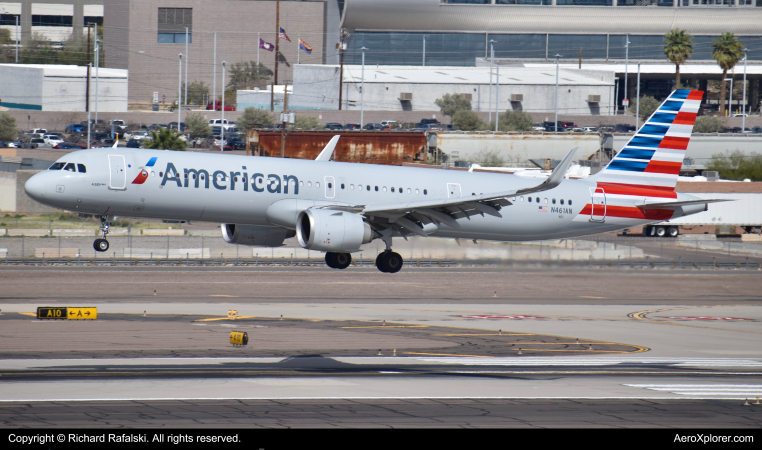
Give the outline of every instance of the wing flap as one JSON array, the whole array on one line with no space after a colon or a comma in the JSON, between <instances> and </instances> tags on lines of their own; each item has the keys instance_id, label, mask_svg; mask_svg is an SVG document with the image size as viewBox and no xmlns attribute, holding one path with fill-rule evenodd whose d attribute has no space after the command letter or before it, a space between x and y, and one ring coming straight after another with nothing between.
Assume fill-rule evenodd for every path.
<instances>
[{"instance_id":1,"label":"wing flap","mask_svg":"<svg viewBox=\"0 0 762 450\"><path fill-rule=\"evenodd\" d=\"M698 199L696 200L692 200L669 202L649 203L634 205L641 209L670 209L682 206L702 204L715 203L729 201L736 201L732 199Z\"/></svg>"}]
</instances>

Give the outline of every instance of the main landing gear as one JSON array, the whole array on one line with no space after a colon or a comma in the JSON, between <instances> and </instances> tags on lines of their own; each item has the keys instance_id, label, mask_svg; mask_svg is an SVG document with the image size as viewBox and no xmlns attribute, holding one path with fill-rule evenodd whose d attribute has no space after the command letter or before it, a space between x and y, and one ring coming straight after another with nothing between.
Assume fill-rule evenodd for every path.
<instances>
[{"instance_id":1,"label":"main landing gear","mask_svg":"<svg viewBox=\"0 0 762 450\"><path fill-rule=\"evenodd\" d=\"M381 272L390 273L396 273L402 268L403 264L403 259L398 253L394 252L389 249L379 254L376 260L376 266Z\"/></svg>"},{"instance_id":2,"label":"main landing gear","mask_svg":"<svg viewBox=\"0 0 762 450\"><path fill-rule=\"evenodd\" d=\"M109 248L109 244L106 237L109 232L110 225L113 217L109 216L100 216L100 231L102 234L102 238L95 240L93 244L94 249L99 252L106 252Z\"/></svg>"},{"instance_id":3,"label":"main landing gear","mask_svg":"<svg viewBox=\"0 0 762 450\"><path fill-rule=\"evenodd\" d=\"M325 260L328 267L336 269L344 269L348 267L351 263L352 259L351 254L347 253L327 252L325 256Z\"/></svg>"}]
</instances>

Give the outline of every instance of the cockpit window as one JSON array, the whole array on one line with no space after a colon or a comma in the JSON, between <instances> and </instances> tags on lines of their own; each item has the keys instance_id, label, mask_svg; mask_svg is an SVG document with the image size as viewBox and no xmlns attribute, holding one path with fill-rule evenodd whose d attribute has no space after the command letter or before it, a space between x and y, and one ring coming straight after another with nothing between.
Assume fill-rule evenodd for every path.
<instances>
[{"instance_id":1,"label":"cockpit window","mask_svg":"<svg viewBox=\"0 0 762 450\"><path fill-rule=\"evenodd\" d=\"M51 170L60 170L67 164L64 162L56 162L48 169Z\"/></svg>"},{"instance_id":2,"label":"cockpit window","mask_svg":"<svg viewBox=\"0 0 762 450\"><path fill-rule=\"evenodd\" d=\"M82 173L86 173L86 168L84 164L77 164L78 168L78 172Z\"/></svg>"},{"instance_id":3,"label":"cockpit window","mask_svg":"<svg viewBox=\"0 0 762 450\"><path fill-rule=\"evenodd\" d=\"M76 167L74 163L69 163L62 169L72 172L76 172Z\"/></svg>"}]
</instances>

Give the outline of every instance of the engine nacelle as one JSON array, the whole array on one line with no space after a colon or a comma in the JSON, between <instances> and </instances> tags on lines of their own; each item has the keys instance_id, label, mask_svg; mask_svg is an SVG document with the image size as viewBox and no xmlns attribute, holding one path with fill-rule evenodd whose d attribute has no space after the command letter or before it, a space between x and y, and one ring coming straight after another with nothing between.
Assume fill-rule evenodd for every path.
<instances>
[{"instance_id":1,"label":"engine nacelle","mask_svg":"<svg viewBox=\"0 0 762 450\"><path fill-rule=\"evenodd\" d=\"M310 208L300 213L297 222L296 234L299 244L304 248L329 252L350 252L359 250L360 245L371 242L374 237L374 231L363 219L361 215L342 211Z\"/></svg>"},{"instance_id":2,"label":"engine nacelle","mask_svg":"<svg viewBox=\"0 0 762 450\"><path fill-rule=\"evenodd\" d=\"M282 246L285 239L290 238L295 236L295 231L287 228L271 226L264 226L229 224L221 224L222 236L226 243L255 246L274 247Z\"/></svg>"}]
</instances>

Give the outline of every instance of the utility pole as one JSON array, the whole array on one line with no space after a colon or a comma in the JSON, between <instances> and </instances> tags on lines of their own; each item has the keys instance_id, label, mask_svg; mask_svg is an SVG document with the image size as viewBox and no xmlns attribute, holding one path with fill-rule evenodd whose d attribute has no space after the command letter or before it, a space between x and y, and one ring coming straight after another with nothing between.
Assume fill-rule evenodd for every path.
<instances>
[{"instance_id":1,"label":"utility pole","mask_svg":"<svg viewBox=\"0 0 762 450\"><path fill-rule=\"evenodd\" d=\"M226 82L225 73L226 61L222 60L222 87L221 120L220 124L221 132L221 152L224 147L225 141L225 131L226 131L224 119L225 107L225 86Z\"/></svg>"},{"instance_id":2,"label":"utility pole","mask_svg":"<svg viewBox=\"0 0 762 450\"><path fill-rule=\"evenodd\" d=\"M177 120L178 124L178 131L179 131L181 120L181 109L182 87L182 63L183 55L181 52L179 55L178 90L178 116Z\"/></svg>"},{"instance_id":3,"label":"utility pole","mask_svg":"<svg viewBox=\"0 0 762 450\"><path fill-rule=\"evenodd\" d=\"M743 99L742 122L742 133L744 133L746 129L745 127L746 109L747 96L746 95L746 85L747 81L746 77L747 71L747 55L748 49L743 47L744 57L744 70L743 93Z\"/></svg>"},{"instance_id":4,"label":"utility pole","mask_svg":"<svg viewBox=\"0 0 762 450\"><path fill-rule=\"evenodd\" d=\"M189 31L188 27L185 27L186 32L185 41L186 39L185 68L185 90L184 103L187 107L188 87L188 57L189 47L188 49L189 44L188 39L189 41ZM180 125L178 122L178 132Z\"/></svg>"},{"instance_id":5,"label":"utility pole","mask_svg":"<svg viewBox=\"0 0 762 450\"><path fill-rule=\"evenodd\" d=\"M87 139L87 149L90 149L91 135L91 115L89 107L89 103L88 105L88 109L87 110L88 114L88 118ZM88 78L87 82L89 87L89 70L92 64L93 63L88 63Z\"/></svg>"},{"instance_id":6,"label":"utility pole","mask_svg":"<svg viewBox=\"0 0 762 450\"><path fill-rule=\"evenodd\" d=\"M91 27L91 23L88 23L87 28L88 26L87 45L87 71L86 75L87 79L86 92L86 111L89 112L90 110L90 102L89 98L90 90L90 72L91 68L90 47L90 42L91 38L90 35ZM88 139L89 141L89 134ZM88 146L89 149L89 143Z\"/></svg>"},{"instance_id":7,"label":"utility pole","mask_svg":"<svg viewBox=\"0 0 762 450\"><path fill-rule=\"evenodd\" d=\"M20 16L16 16L16 40L15 38L16 50L15 54L16 64L20 63L19 62L19 55L20 37L19 28L20 24L19 19Z\"/></svg>"},{"instance_id":8,"label":"utility pole","mask_svg":"<svg viewBox=\"0 0 762 450\"><path fill-rule=\"evenodd\" d=\"M490 40L490 61L489 84L489 117L488 122L491 122L492 118L492 74L494 63L494 47L493 43L497 41L494 40Z\"/></svg>"},{"instance_id":9,"label":"utility pole","mask_svg":"<svg viewBox=\"0 0 762 450\"><path fill-rule=\"evenodd\" d=\"M95 119L96 129L98 124L99 96L99 67L100 63L99 58L99 51L98 26L96 22L95 27L95 59L96 87L95 98L96 102L95 107Z\"/></svg>"},{"instance_id":10,"label":"utility pole","mask_svg":"<svg viewBox=\"0 0 762 450\"><path fill-rule=\"evenodd\" d=\"M340 78L339 101L339 105L338 110L342 110L343 92L343 78L344 56L344 51L346 31L343 28L341 31L341 42L339 47L340 55Z\"/></svg>"},{"instance_id":11,"label":"utility pole","mask_svg":"<svg viewBox=\"0 0 762 450\"><path fill-rule=\"evenodd\" d=\"M213 94L212 99L213 111L216 111L216 68L217 44L217 34L218 33L214 32L214 40L213 73Z\"/></svg>"},{"instance_id":12,"label":"utility pole","mask_svg":"<svg viewBox=\"0 0 762 450\"><path fill-rule=\"evenodd\" d=\"M271 92L271 106L270 110L274 112L274 93L275 87L278 83L278 63L279 43L280 37L279 14L279 6L280 0L276 0L276 31L275 38L276 42L275 47L275 58L274 75Z\"/></svg>"},{"instance_id":13,"label":"utility pole","mask_svg":"<svg viewBox=\"0 0 762 450\"><path fill-rule=\"evenodd\" d=\"M496 87L495 110L495 132L499 131L498 130L499 114L499 66L497 66L496 69Z\"/></svg>"},{"instance_id":14,"label":"utility pole","mask_svg":"<svg viewBox=\"0 0 762 450\"><path fill-rule=\"evenodd\" d=\"M555 117L554 126L555 132L558 132L558 99L559 77L559 59L562 55L556 54L556 75L555 98Z\"/></svg>"},{"instance_id":15,"label":"utility pole","mask_svg":"<svg viewBox=\"0 0 762 450\"><path fill-rule=\"evenodd\" d=\"M286 135L287 119L286 115L287 111L287 94L288 80L284 80L284 98L282 120L281 147L282 154L281 155L282 158L285 158L285 139Z\"/></svg>"},{"instance_id":16,"label":"utility pole","mask_svg":"<svg viewBox=\"0 0 762 450\"><path fill-rule=\"evenodd\" d=\"M361 116L360 125L362 128L364 121L364 75L365 55L365 51L368 48L362 47L362 59L361 82Z\"/></svg>"},{"instance_id":17,"label":"utility pole","mask_svg":"<svg viewBox=\"0 0 762 450\"><path fill-rule=\"evenodd\" d=\"M423 49L422 62L422 66L426 67L425 66L426 46L426 35L423 35Z\"/></svg>"},{"instance_id":18,"label":"utility pole","mask_svg":"<svg viewBox=\"0 0 762 450\"><path fill-rule=\"evenodd\" d=\"M640 91L640 68L641 64L639 61L638 63L637 81L636 102L636 133L639 128L639 111Z\"/></svg>"},{"instance_id":19,"label":"utility pole","mask_svg":"<svg viewBox=\"0 0 762 450\"><path fill-rule=\"evenodd\" d=\"M627 103L624 105L623 114L627 116L627 107L629 106L628 91L628 60L629 42L630 44L629 37L629 33L626 36L626 47L625 45L626 51L625 67L624 82L624 97L623 95L624 100L623 103Z\"/></svg>"}]
</instances>

